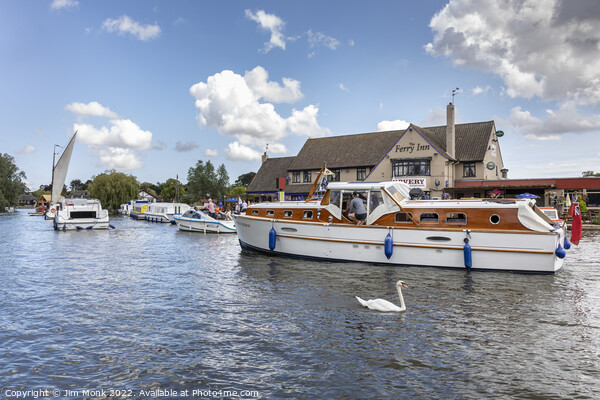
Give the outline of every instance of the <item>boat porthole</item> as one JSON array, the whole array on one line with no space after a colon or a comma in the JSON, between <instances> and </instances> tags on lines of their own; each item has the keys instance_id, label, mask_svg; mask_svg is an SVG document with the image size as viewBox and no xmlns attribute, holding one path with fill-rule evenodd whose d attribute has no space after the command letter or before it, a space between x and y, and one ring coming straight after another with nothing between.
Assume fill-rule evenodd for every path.
<instances>
[{"instance_id":1,"label":"boat porthole","mask_svg":"<svg viewBox=\"0 0 600 400\"><path fill-rule=\"evenodd\" d=\"M500 221L500 216L496 214L492 214L490 217L490 222L493 224L498 224Z\"/></svg>"}]
</instances>

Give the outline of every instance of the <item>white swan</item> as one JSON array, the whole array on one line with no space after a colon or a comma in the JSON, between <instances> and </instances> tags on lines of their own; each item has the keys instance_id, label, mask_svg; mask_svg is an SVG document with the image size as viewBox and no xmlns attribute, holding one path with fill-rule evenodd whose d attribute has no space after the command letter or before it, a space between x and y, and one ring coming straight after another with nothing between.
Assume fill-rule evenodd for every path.
<instances>
[{"instance_id":1,"label":"white swan","mask_svg":"<svg viewBox=\"0 0 600 400\"><path fill-rule=\"evenodd\" d=\"M366 301L357 296L355 296L359 303L364 306L372 310L380 311L385 312L401 312L406 310L406 308L401 290L402 286L408 288L404 281L400 280L396 283L396 286L400 300L401 306L399 307L392 303L386 300L382 299L371 299Z\"/></svg>"}]
</instances>

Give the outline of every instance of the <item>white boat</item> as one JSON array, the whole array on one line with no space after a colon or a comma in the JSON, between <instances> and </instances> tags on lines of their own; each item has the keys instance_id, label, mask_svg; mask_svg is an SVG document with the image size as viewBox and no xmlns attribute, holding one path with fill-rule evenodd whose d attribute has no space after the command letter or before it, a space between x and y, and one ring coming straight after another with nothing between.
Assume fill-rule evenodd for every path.
<instances>
[{"instance_id":1,"label":"white boat","mask_svg":"<svg viewBox=\"0 0 600 400\"><path fill-rule=\"evenodd\" d=\"M152 203L148 206L148 210L144 214L146 221L152 222L167 223L171 223L175 224L174 216L180 216L191 208L189 205L181 203L174 203L158 202L156 203Z\"/></svg>"},{"instance_id":2,"label":"white boat","mask_svg":"<svg viewBox=\"0 0 600 400\"><path fill-rule=\"evenodd\" d=\"M108 211L102 208L100 201L96 199L85 199L76 198L72 199L61 199L57 207L53 224L55 230L109 229L110 228Z\"/></svg>"},{"instance_id":3,"label":"white boat","mask_svg":"<svg viewBox=\"0 0 600 400\"><path fill-rule=\"evenodd\" d=\"M146 220L144 215L147 211L149 206L149 204L147 200L137 200L132 206L129 215L132 219L142 220Z\"/></svg>"},{"instance_id":4,"label":"white boat","mask_svg":"<svg viewBox=\"0 0 600 400\"><path fill-rule=\"evenodd\" d=\"M216 219L201 211L197 211L192 208L180 216L175 216L174 219L179 229L183 231L225 233L236 233L236 226L233 220L226 217L223 219Z\"/></svg>"},{"instance_id":5,"label":"white boat","mask_svg":"<svg viewBox=\"0 0 600 400\"><path fill-rule=\"evenodd\" d=\"M45 214L45 219L54 219L60 200L62 191L65 181L77 133L76 131L69 142L58 161L54 164L56 152L53 151L52 187L50 204Z\"/></svg>"},{"instance_id":6,"label":"white boat","mask_svg":"<svg viewBox=\"0 0 600 400\"><path fill-rule=\"evenodd\" d=\"M119 210L116 212L120 215L130 216L130 214L133 210L136 204L142 204L147 205L149 201L145 200L131 200L126 203L122 204L121 203Z\"/></svg>"},{"instance_id":7,"label":"white boat","mask_svg":"<svg viewBox=\"0 0 600 400\"><path fill-rule=\"evenodd\" d=\"M531 199L411 200L410 187L400 182L378 182L342 183L330 183L322 199L303 202L288 202L258 203L249 207L245 214L234 216L241 248L281 255L343 261L357 261L382 264L428 266L485 270L500 270L542 273L554 273L561 269L566 252L570 245L562 228L544 215ZM354 225L344 213L347 203L355 191L366 202L367 216L364 225Z\"/></svg>"}]
</instances>

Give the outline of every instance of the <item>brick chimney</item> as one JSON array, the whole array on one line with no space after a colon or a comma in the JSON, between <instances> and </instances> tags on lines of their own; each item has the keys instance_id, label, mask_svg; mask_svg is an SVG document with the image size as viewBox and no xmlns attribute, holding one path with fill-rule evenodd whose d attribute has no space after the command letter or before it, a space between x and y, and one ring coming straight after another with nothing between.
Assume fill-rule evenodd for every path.
<instances>
[{"instance_id":1,"label":"brick chimney","mask_svg":"<svg viewBox=\"0 0 600 400\"><path fill-rule=\"evenodd\" d=\"M447 107L447 114L446 137L446 151L451 157L455 158L455 108L453 104L449 103Z\"/></svg>"},{"instance_id":2,"label":"brick chimney","mask_svg":"<svg viewBox=\"0 0 600 400\"><path fill-rule=\"evenodd\" d=\"M262 156L262 163L264 163L268 158L268 157L266 150Z\"/></svg>"}]
</instances>

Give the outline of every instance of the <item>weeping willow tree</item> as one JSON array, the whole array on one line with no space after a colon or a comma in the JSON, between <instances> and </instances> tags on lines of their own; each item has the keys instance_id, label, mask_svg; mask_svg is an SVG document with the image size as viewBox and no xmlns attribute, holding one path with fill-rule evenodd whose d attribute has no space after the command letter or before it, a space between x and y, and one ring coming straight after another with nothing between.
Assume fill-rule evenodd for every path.
<instances>
[{"instance_id":1,"label":"weeping willow tree","mask_svg":"<svg viewBox=\"0 0 600 400\"><path fill-rule=\"evenodd\" d=\"M133 176L111 170L94 177L92 183L87 187L91 197L99 199L104 207L112 209L113 211L118 209L120 205L138 197L139 191L139 184L136 178Z\"/></svg>"}]
</instances>

